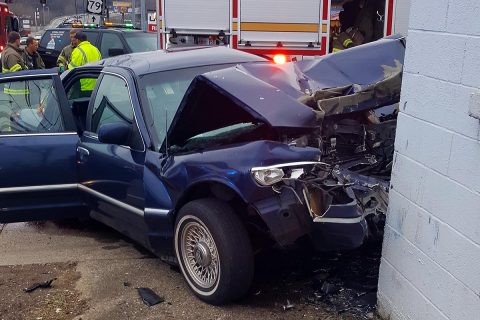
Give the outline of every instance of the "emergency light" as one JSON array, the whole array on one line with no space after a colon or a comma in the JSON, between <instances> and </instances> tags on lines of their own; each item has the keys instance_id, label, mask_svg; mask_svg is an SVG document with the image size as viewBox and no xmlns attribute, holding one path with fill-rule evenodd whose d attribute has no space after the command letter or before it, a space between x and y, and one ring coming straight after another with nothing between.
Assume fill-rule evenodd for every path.
<instances>
[{"instance_id":1,"label":"emergency light","mask_svg":"<svg viewBox=\"0 0 480 320\"><path fill-rule=\"evenodd\" d=\"M285 55L283 54L276 54L275 56L274 54L273 60L275 64L285 64L287 61L287 59Z\"/></svg>"}]
</instances>

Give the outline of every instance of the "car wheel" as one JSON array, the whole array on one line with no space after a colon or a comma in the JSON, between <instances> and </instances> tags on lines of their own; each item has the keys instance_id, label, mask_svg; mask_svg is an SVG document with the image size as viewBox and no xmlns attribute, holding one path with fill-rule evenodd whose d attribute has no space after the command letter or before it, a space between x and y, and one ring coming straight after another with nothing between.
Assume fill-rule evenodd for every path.
<instances>
[{"instance_id":1,"label":"car wheel","mask_svg":"<svg viewBox=\"0 0 480 320\"><path fill-rule=\"evenodd\" d=\"M213 304L224 304L241 297L247 292L252 282L254 271L254 264L253 253L249 237L243 224L227 204L215 199L201 199L187 203L180 211L176 221L175 230L175 251L180 268L190 288L201 300Z\"/></svg>"}]
</instances>

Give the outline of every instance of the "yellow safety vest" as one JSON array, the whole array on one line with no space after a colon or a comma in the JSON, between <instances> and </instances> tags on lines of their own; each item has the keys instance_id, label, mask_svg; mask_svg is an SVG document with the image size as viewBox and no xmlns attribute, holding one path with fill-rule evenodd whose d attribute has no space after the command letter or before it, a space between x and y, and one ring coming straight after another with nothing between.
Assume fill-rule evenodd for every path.
<instances>
[{"instance_id":1,"label":"yellow safety vest","mask_svg":"<svg viewBox=\"0 0 480 320\"><path fill-rule=\"evenodd\" d=\"M102 59L100 51L88 41L83 41L73 50L70 63L68 65L68 69L72 69L92 62L98 61ZM96 79L81 79L80 82L81 87L81 91L91 91L95 88Z\"/></svg>"}]
</instances>

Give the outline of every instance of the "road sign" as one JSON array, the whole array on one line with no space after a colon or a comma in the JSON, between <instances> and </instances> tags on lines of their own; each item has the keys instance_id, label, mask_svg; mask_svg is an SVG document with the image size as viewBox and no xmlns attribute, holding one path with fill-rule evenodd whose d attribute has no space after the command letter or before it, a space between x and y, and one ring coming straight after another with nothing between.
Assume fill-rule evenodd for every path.
<instances>
[{"instance_id":1,"label":"road sign","mask_svg":"<svg viewBox=\"0 0 480 320\"><path fill-rule=\"evenodd\" d=\"M148 12L148 31L152 32L156 32L157 25L156 22L156 12Z\"/></svg>"},{"instance_id":2,"label":"road sign","mask_svg":"<svg viewBox=\"0 0 480 320\"><path fill-rule=\"evenodd\" d=\"M101 14L102 12L103 4L103 0L87 0L87 12L95 14Z\"/></svg>"}]
</instances>

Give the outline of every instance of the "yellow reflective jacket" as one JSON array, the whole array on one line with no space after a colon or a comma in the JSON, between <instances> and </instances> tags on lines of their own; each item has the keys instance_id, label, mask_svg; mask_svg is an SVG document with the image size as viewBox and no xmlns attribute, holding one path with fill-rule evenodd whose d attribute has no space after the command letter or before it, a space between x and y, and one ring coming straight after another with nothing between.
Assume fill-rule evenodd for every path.
<instances>
[{"instance_id":1,"label":"yellow reflective jacket","mask_svg":"<svg viewBox=\"0 0 480 320\"><path fill-rule=\"evenodd\" d=\"M15 47L8 43L5 50L2 54L1 62L2 66L2 73L19 71L27 69L22 57L23 50Z\"/></svg>"},{"instance_id":2,"label":"yellow reflective jacket","mask_svg":"<svg viewBox=\"0 0 480 320\"><path fill-rule=\"evenodd\" d=\"M73 50L70 62L68 65L68 69L72 69L76 67L82 66L88 63L98 61L102 59L100 51L88 41L83 41ZM81 91L91 91L94 89L96 81L95 79L81 79L80 82L81 87Z\"/></svg>"}]
</instances>

